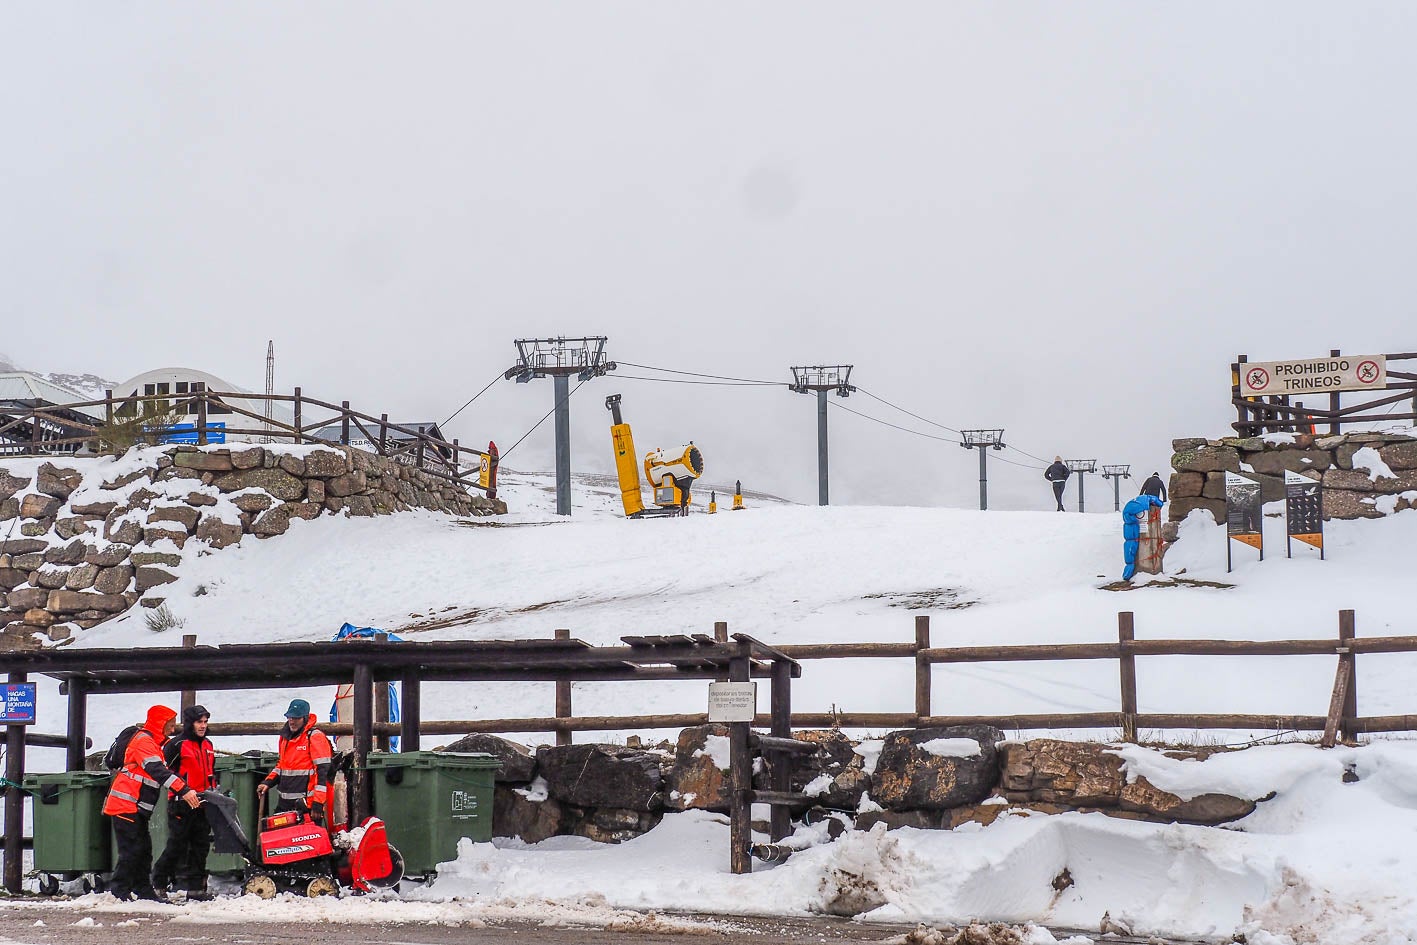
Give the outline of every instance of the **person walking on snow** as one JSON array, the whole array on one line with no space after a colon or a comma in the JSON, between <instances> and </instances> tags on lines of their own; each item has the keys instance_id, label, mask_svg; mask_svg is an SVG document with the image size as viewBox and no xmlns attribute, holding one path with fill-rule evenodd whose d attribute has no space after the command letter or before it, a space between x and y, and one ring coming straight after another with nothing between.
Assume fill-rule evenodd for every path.
<instances>
[{"instance_id":1,"label":"person walking on snow","mask_svg":"<svg viewBox=\"0 0 1417 945\"><path fill-rule=\"evenodd\" d=\"M1167 501L1167 489L1158 472L1153 472L1149 478L1145 481L1141 489L1141 494L1148 495L1159 498L1163 502Z\"/></svg>"},{"instance_id":2,"label":"person walking on snow","mask_svg":"<svg viewBox=\"0 0 1417 945\"><path fill-rule=\"evenodd\" d=\"M175 794L169 793L167 810L168 836L166 847L153 867L152 886L161 893L171 884L185 891L189 900L208 899L206 862L211 842L211 832L204 808L193 809L178 802ZM213 745L206 735L210 713L200 704L183 710L183 730L169 739L164 747L164 759L168 767L179 775L189 787L199 793L216 788Z\"/></svg>"},{"instance_id":3,"label":"person walking on snow","mask_svg":"<svg viewBox=\"0 0 1417 945\"><path fill-rule=\"evenodd\" d=\"M316 823L324 824L328 787L331 775L332 747L328 737L316 728L316 717L310 713L310 705L305 699L294 699L286 711L287 724L281 730L277 766L256 789L262 802L269 788L274 784L278 794L276 813L287 811L308 811Z\"/></svg>"},{"instance_id":4,"label":"person walking on snow","mask_svg":"<svg viewBox=\"0 0 1417 945\"><path fill-rule=\"evenodd\" d=\"M1065 511L1062 500L1066 482L1070 474L1070 470L1062 461L1060 456L1055 456L1055 460L1045 471L1044 478L1052 483L1053 491L1058 511Z\"/></svg>"},{"instance_id":5,"label":"person walking on snow","mask_svg":"<svg viewBox=\"0 0 1417 945\"><path fill-rule=\"evenodd\" d=\"M1152 507L1160 508L1163 504L1162 499L1142 492L1123 507L1124 565L1123 580L1130 581L1136 571L1136 564L1139 546L1141 523L1146 520Z\"/></svg>"},{"instance_id":6,"label":"person walking on snow","mask_svg":"<svg viewBox=\"0 0 1417 945\"><path fill-rule=\"evenodd\" d=\"M151 885L152 849L149 821L163 787L167 788L176 799L194 810L202 803L197 794L182 778L167 767L160 747L162 740L176 731L176 712L168 707L158 705L150 707L143 727L133 734L126 747L122 767L117 771L102 810L111 820L118 855L108 891L124 902L132 896L145 900L166 901Z\"/></svg>"}]
</instances>

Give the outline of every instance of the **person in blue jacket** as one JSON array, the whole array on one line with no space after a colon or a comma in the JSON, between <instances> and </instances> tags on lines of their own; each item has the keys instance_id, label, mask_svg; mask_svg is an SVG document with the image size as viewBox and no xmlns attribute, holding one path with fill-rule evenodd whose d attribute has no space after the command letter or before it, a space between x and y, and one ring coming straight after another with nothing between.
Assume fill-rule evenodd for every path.
<instances>
[{"instance_id":1,"label":"person in blue jacket","mask_svg":"<svg viewBox=\"0 0 1417 945\"><path fill-rule=\"evenodd\" d=\"M1129 581L1136 573L1136 562L1139 548L1140 524L1145 521L1152 507L1161 507L1164 503L1158 497L1143 493L1127 503L1122 510L1124 545L1124 566L1123 579Z\"/></svg>"}]
</instances>

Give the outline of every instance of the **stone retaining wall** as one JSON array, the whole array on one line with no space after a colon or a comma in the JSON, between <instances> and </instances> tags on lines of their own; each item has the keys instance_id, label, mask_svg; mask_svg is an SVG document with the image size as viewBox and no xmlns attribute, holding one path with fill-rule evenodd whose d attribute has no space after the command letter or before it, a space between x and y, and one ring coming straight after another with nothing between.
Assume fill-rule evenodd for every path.
<instances>
[{"instance_id":1,"label":"stone retaining wall","mask_svg":"<svg viewBox=\"0 0 1417 945\"><path fill-rule=\"evenodd\" d=\"M77 628L90 628L142 602L156 607L162 601L160 587L173 581L185 554L237 544L247 535L264 538L286 533L293 519L311 520L323 514L373 516L420 508L462 516L503 514L507 506L390 459L349 447L253 446L242 448L173 446L135 450L120 458L71 459L40 464L32 475L11 472L34 468L34 463L0 462L0 646L34 645L36 634L52 640L66 638Z\"/></svg>"},{"instance_id":2,"label":"stone retaining wall","mask_svg":"<svg viewBox=\"0 0 1417 945\"><path fill-rule=\"evenodd\" d=\"M1174 440L1168 508L1171 522L1179 522L1196 509L1208 510L1219 524L1225 520L1224 473L1236 471L1260 482L1265 503L1284 499L1284 471L1298 472L1324 483L1324 519L1376 518L1417 506L1417 439L1404 434L1354 433L1333 435L1273 434L1263 437L1190 438Z\"/></svg>"},{"instance_id":3,"label":"stone retaining wall","mask_svg":"<svg viewBox=\"0 0 1417 945\"><path fill-rule=\"evenodd\" d=\"M793 738L818 745L817 753L791 757L791 791L811 796L793 810L793 817L811 823L829 819L862 830L877 824L947 830L966 822L988 823L1012 811L1098 811L1118 817L1166 823L1217 824L1244 817L1254 810L1255 800L1211 793L1183 800L1128 772L1115 746L1041 739L1024 743L1003 743L1002 733L988 725L894 731L879 740L857 743L838 731L800 731ZM503 763L496 779L493 833L535 842L557 835L577 835L604 842L623 842L654 828L665 813L695 809L724 812L729 810L728 726L711 724L682 730L676 742L648 748L585 744L531 749L490 734L471 735L439 750L491 753ZM766 762L754 771L754 788L769 789L772 766ZM1202 761L1218 749L1166 753L1174 758Z\"/></svg>"}]
</instances>

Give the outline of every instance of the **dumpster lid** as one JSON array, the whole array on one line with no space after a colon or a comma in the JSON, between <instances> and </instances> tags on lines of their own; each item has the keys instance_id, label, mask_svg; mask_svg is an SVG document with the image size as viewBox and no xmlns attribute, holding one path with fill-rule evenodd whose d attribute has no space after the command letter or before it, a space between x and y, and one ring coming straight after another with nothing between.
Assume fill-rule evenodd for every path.
<instances>
[{"instance_id":1,"label":"dumpster lid","mask_svg":"<svg viewBox=\"0 0 1417 945\"><path fill-rule=\"evenodd\" d=\"M417 752L377 753L368 754L366 763L368 767L453 767L483 769L493 769L501 767L501 760L496 756L488 753L468 752L415 751Z\"/></svg>"}]
</instances>

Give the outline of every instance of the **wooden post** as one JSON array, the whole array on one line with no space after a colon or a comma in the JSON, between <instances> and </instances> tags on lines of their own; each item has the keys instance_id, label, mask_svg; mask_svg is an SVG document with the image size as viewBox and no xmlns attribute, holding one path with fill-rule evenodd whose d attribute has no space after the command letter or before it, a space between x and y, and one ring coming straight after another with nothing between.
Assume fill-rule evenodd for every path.
<instances>
[{"instance_id":1,"label":"wooden post","mask_svg":"<svg viewBox=\"0 0 1417 945\"><path fill-rule=\"evenodd\" d=\"M1341 395L1337 391L1329 394L1329 408L1331 412L1331 418L1329 428L1329 434L1337 434L1340 430L1340 423L1336 415L1341 408ZM1340 349L1331 349L1330 356L1336 358L1340 356Z\"/></svg>"},{"instance_id":2,"label":"wooden post","mask_svg":"<svg viewBox=\"0 0 1417 945\"><path fill-rule=\"evenodd\" d=\"M454 438L452 442L452 470L455 477L459 475L461 471L460 466L460 447L458 438Z\"/></svg>"},{"instance_id":3,"label":"wooden post","mask_svg":"<svg viewBox=\"0 0 1417 945\"><path fill-rule=\"evenodd\" d=\"M374 720L380 723L391 722L390 715L389 684L385 682L374 683L373 692ZM378 751L385 752L390 751L390 737L386 734L377 734L374 739L374 743ZM376 643L388 643L388 633L380 631L376 633L374 639Z\"/></svg>"},{"instance_id":4,"label":"wooden post","mask_svg":"<svg viewBox=\"0 0 1417 945\"><path fill-rule=\"evenodd\" d=\"M341 445L349 446L350 415L349 412L349 401L346 400L341 402Z\"/></svg>"},{"instance_id":5,"label":"wooden post","mask_svg":"<svg viewBox=\"0 0 1417 945\"><path fill-rule=\"evenodd\" d=\"M388 413L382 413L380 421L378 447L380 455L387 455L387 437L388 417Z\"/></svg>"},{"instance_id":6,"label":"wooden post","mask_svg":"<svg viewBox=\"0 0 1417 945\"><path fill-rule=\"evenodd\" d=\"M114 397L112 389L105 389L105 420L106 424L112 424L114 415L114 406L113 401Z\"/></svg>"},{"instance_id":7,"label":"wooden post","mask_svg":"<svg viewBox=\"0 0 1417 945\"><path fill-rule=\"evenodd\" d=\"M1236 397L1243 400L1243 390L1245 366L1248 361L1247 355L1242 354L1237 357L1235 368L1236 385L1233 389ZM1248 422L1250 412L1248 407L1236 405L1240 423L1244 425ZM1241 436L1250 436L1254 432L1247 427L1237 430Z\"/></svg>"},{"instance_id":8,"label":"wooden post","mask_svg":"<svg viewBox=\"0 0 1417 945\"><path fill-rule=\"evenodd\" d=\"M301 387L294 387L293 414L293 423L295 430L295 441L297 444L303 441L302 424L302 400Z\"/></svg>"},{"instance_id":9,"label":"wooden post","mask_svg":"<svg viewBox=\"0 0 1417 945\"><path fill-rule=\"evenodd\" d=\"M207 402L205 389L196 400L197 410L197 445L208 445L207 424Z\"/></svg>"},{"instance_id":10,"label":"wooden post","mask_svg":"<svg viewBox=\"0 0 1417 945\"><path fill-rule=\"evenodd\" d=\"M82 677L73 677L68 682L66 771L84 771L87 744L86 732L87 702L87 683Z\"/></svg>"},{"instance_id":11,"label":"wooden post","mask_svg":"<svg viewBox=\"0 0 1417 945\"><path fill-rule=\"evenodd\" d=\"M6 729L5 778L9 783L4 792L4 833L3 882L5 889L17 896L22 890L24 872L22 842L25 795L19 786L23 781L25 770L25 725L7 725ZM11 685L28 681L25 673L10 673L7 680Z\"/></svg>"},{"instance_id":12,"label":"wooden post","mask_svg":"<svg viewBox=\"0 0 1417 945\"><path fill-rule=\"evenodd\" d=\"M354 704L353 712L354 782L350 806L353 813L352 825L361 825L371 812L371 784L367 768L367 761L372 745L372 674L369 664L361 663L354 666L353 691Z\"/></svg>"},{"instance_id":13,"label":"wooden post","mask_svg":"<svg viewBox=\"0 0 1417 945\"><path fill-rule=\"evenodd\" d=\"M749 798L752 787L752 764L749 741L750 723L730 722L730 867L733 874L752 873L751 850L751 807ZM739 654L730 661L729 682L748 682L751 678L750 656L747 644L739 644Z\"/></svg>"},{"instance_id":14,"label":"wooden post","mask_svg":"<svg viewBox=\"0 0 1417 945\"><path fill-rule=\"evenodd\" d=\"M411 752L420 750L421 701L420 679L416 670L410 669L403 673L401 681L401 709L400 752Z\"/></svg>"},{"instance_id":15,"label":"wooden post","mask_svg":"<svg viewBox=\"0 0 1417 945\"><path fill-rule=\"evenodd\" d=\"M714 623L714 639L716 643L728 643L728 625L726 621L719 621Z\"/></svg>"},{"instance_id":16,"label":"wooden post","mask_svg":"<svg viewBox=\"0 0 1417 945\"><path fill-rule=\"evenodd\" d=\"M771 736L791 738L791 664L783 660L774 660L772 664L771 687ZM777 752L770 757L771 769L771 790L786 793L791 791L792 756L784 752ZM791 810L783 805L772 805L770 818L772 839L775 843L791 835Z\"/></svg>"},{"instance_id":17,"label":"wooden post","mask_svg":"<svg viewBox=\"0 0 1417 945\"><path fill-rule=\"evenodd\" d=\"M418 433L418 437L416 445L416 468L423 469L424 467L425 436L424 427L420 426L417 429Z\"/></svg>"},{"instance_id":18,"label":"wooden post","mask_svg":"<svg viewBox=\"0 0 1417 945\"><path fill-rule=\"evenodd\" d=\"M1122 730L1122 740L1134 744L1137 739L1136 725L1137 703L1135 664L1135 656L1127 645L1134 640L1134 614L1130 612L1118 612L1118 626Z\"/></svg>"},{"instance_id":19,"label":"wooden post","mask_svg":"<svg viewBox=\"0 0 1417 945\"><path fill-rule=\"evenodd\" d=\"M182 713L193 706L197 705L197 696L195 690L185 689L181 691L180 702L180 706ZM196 647L197 637L195 634L184 634L182 637L182 648L187 649L193 649Z\"/></svg>"},{"instance_id":20,"label":"wooden post","mask_svg":"<svg viewBox=\"0 0 1417 945\"><path fill-rule=\"evenodd\" d=\"M1356 636L1355 610L1341 610L1339 614L1339 634L1340 646L1345 652L1341 653L1340 660L1348 665L1346 693L1343 704L1341 729L1346 743L1354 742L1353 724L1358 716L1357 699L1356 656L1346 644L1352 641Z\"/></svg>"},{"instance_id":21,"label":"wooden post","mask_svg":"<svg viewBox=\"0 0 1417 945\"><path fill-rule=\"evenodd\" d=\"M572 684L570 680L556 680L555 685L555 717L559 719L570 718L572 714L572 695L571 688ZM572 732L568 729L558 727L556 731L556 745L565 746L572 744ZM562 640L570 640L570 631L566 628L557 628L555 632L555 639Z\"/></svg>"},{"instance_id":22,"label":"wooden post","mask_svg":"<svg viewBox=\"0 0 1417 945\"><path fill-rule=\"evenodd\" d=\"M930 647L930 619L928 615L918 615L915 619L916 672L915 677L915 713L917 718L916 725L921 725L920 720L931 715L931 664L926 657L922 655L922 651Z\"/></svg>"},{"instance_id":23,"label":"wooden post","mask_svg":"<svg viewBox=\"0 0 1417 945\"><path fill-rule=\"evenodd\" d=\"M1342 724L1343 707L1346 699L1350 681L1350 668L1341 655L1337 665L1334 685L1320 747L1329 748L1334 747Z\"/></svg>"}]
</instances>

